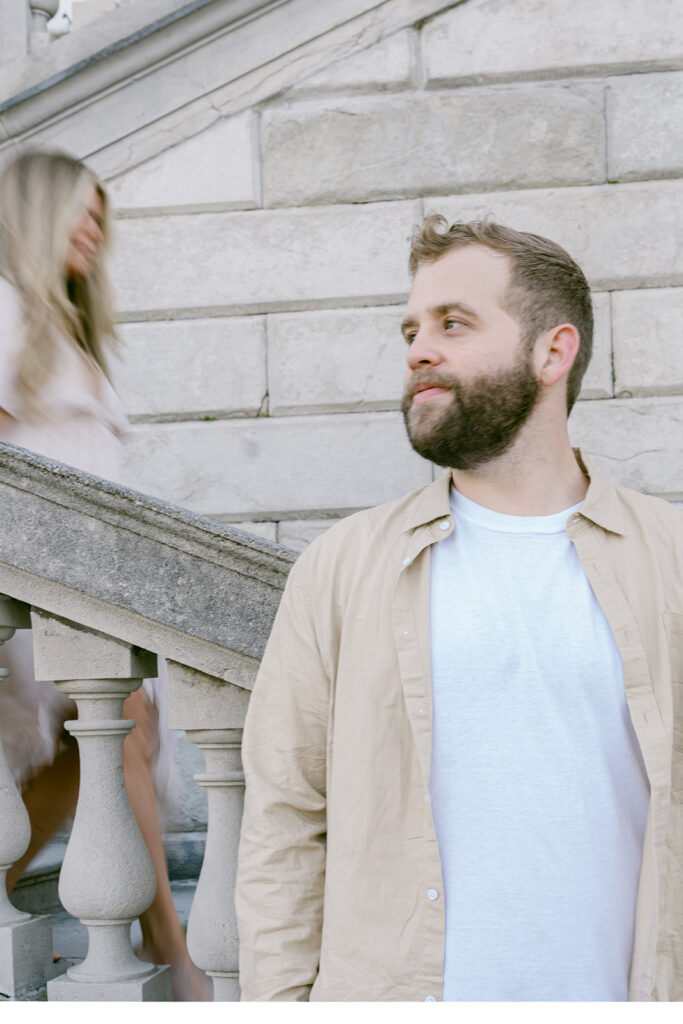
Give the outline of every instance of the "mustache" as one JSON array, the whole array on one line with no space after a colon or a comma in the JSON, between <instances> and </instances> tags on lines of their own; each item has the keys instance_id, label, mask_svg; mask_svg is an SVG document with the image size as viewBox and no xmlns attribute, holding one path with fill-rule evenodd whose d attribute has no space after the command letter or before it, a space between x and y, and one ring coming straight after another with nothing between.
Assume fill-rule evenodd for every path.
<instances>
[{"instance_id":1,"label":"mustache","mask_svg":"<svg viewBox=\"0 0 683 1024\"><path fill-rule=\"evenodd\" d=\"M415 370L407 381L404 388L403 397L404 401L411 401L418 392L431 387L443 388L451 390L458 387L458 382L451 374L438 374L431 370Z\"/></svg>"}]
</instances>

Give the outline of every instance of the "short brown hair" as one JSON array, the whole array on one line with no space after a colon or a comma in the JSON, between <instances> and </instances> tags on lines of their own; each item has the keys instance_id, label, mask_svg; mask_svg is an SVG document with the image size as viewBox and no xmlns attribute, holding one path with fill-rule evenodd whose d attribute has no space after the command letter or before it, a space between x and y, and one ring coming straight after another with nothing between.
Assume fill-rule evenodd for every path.
<instances>
[{"instance_id":1,"label":"short brown hair","mask_svg":"<svg viewBox=\"0 0 683 1024\"><path fill-rule=\"evenodd\" d=\"M476 244L507 256L510 267L510 283L504 300L506 310L519 322L523 341L530 349L539 335L561 323L571 323L579 332L580 346L567 380L567 407L569 413L578 396L582 380L592 354L593 318L590 290L582 270L562 247L542 236L518 231L491 221L457 222L449 226L445 217L433 213L415 232L411 240L409 267L412 276L422 264L435 262L449 251Z\"/></svg>"}]
</instances>

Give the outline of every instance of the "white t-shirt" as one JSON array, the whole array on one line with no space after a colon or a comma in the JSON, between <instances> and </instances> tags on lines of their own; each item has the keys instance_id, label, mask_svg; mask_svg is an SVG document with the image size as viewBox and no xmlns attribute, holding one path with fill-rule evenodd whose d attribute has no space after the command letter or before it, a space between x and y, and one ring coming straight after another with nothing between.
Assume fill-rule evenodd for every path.
<instances>
[{"instance_id":1,"label":"white t-shirt","mask_svg":"<svg viewBox=\"0 0 683 1024\"><path fill-rule=\"evenodd\" d=\"M443 1000L484 1001L625 1001L632 950L635 906L649 796L648 782L626 704L621 656L565 528L572 509L544 517L513 517L484 508L451 491L455 531L431 550L431 632L433 711L431 801L443 871L446 930Z\"/></svg>"}]
</instances>

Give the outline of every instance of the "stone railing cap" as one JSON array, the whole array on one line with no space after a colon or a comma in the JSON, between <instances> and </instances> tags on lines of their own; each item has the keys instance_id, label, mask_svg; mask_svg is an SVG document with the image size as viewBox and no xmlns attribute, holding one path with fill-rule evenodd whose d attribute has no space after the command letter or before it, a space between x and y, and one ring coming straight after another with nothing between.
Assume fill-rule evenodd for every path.
<instances>
[{"instance_id":1,"label":"stone railing cap","mask_svg":"<svg viewBox=\"0 0 683 1024\"><path fill-rule=\"evenodd\" d=\"M249 663L261 657L284 584L297 554L281 546L229 526L87 474L10 445L0 444L0 574L9 595L119 638L165 654L205 672L226 677L220 650L228 650Z\"/></svg>"}]
</instances>

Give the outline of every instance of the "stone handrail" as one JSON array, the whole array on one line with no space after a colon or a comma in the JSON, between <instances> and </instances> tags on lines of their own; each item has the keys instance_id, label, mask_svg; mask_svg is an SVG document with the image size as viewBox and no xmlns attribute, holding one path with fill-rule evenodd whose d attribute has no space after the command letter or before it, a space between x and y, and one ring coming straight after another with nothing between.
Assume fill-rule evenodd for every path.
<instances>
[{"instance_id":1,"label":"stone handrail","mask_svg":"<svg viewBox=\"0 0 683 1024\"><path fill-rule=\"evenodd\" d=\"M239 742L248 696L294 554L277 545L5 444L0 446L0 595L0 644L17 629L32 628L36 678L50 680L78 703L78 720L68 726L78 739L81 758L81 785L78 808L60 879L60 896L66 908L88 925L89 949L85 961L47 984L48 999L169 999L167 970L136 961L128 937L130 923L153 899L153 873L125 794L121 760L121 742L133 724L121 718L122 701L146 677L156 675L156 653L167 657L170 726L183 729L206 754L206 772L196 779L209 790L209 813L206 852L188 927L188 945L194 961L214 978L214 999L238 999L237 944L232 897L242 796ZM50 946L49 919L27 917L0 900L0 990L18 998L45 982ZM0 836L0 878L27 846L26 814L0 754L0 814L13 824Z\"/></svg>"}]
</instances>

